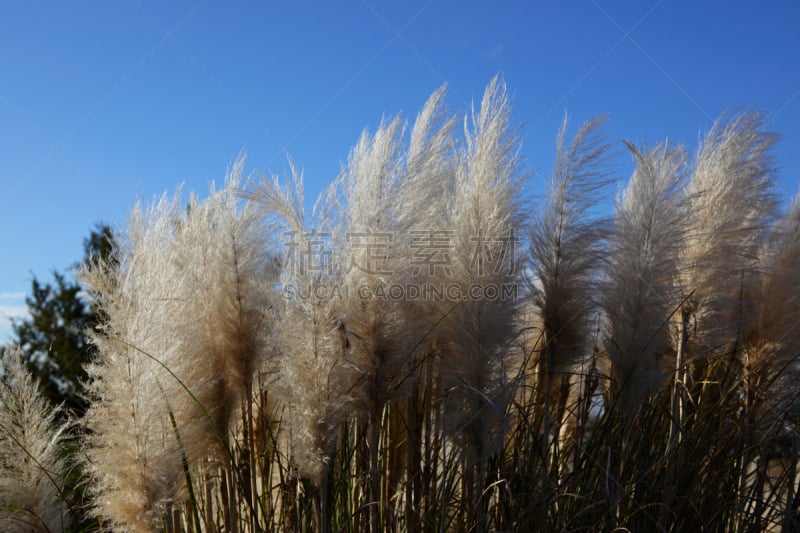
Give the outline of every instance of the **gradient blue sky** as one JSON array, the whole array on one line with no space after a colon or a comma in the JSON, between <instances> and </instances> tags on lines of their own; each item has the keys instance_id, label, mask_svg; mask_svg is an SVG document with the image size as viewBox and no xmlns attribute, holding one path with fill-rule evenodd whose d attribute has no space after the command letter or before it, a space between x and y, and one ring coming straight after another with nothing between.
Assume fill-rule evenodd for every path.
<instances>
[{"instance_id":1,"label":"gradient blue sky","mask_svg":"<svg viewBox=\"0 0 800 533\"><path fill-rule=\"evenodd\" d=\"M665 137L695 148L698 137L724 110L747 105L769 113L769 127L782 135L777 147L779 192L788 197L797 192L800 171L800 3L794 1L663 1L613 2L602 0L557 2L369 1L161 2L149 0L118 0L85 2L3 2L0 16L0 343L8 336L7 317L21 315L32 274L48 280L52 269L64 270L82 257L82 241L96 222L123 225L137 197L149 199L184 182L186 190L207 191L209 180L222 181L228 164L244 149L250 170L283 171L287 153L305 172L309 196L333 179L362 130L375 127L382 117L400 112L412 119L431 92L447 81L452 109L464 111L496 73L502 73L514 98L514 118L521 127L528 170L537 171L529 188L536 194L551 167L555 134L566 108L575 124L597 114L611 113L605 131L611 139L655 143ZM623 181L632 170L629 156L620 156L618 174Z\"/></svg>"}]
</instances>

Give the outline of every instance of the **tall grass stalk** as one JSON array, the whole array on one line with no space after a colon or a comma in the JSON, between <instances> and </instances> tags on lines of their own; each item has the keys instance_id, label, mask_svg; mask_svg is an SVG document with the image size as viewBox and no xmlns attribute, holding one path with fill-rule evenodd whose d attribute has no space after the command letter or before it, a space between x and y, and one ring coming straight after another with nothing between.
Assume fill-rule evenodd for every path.
<instances>
[{"instance_id":1,"label":"tall grass stalk","mask_svg":"<svg viewBox=\"0 0 800 533\"><path fill-rule=\"evenodd\" d=\"M559 428L565 429L563 438L571 438L569 427L574 425L571 414L575 412L575 377L581 375L591 353L593 323L597 320L598 273L601 267L603 244L608 232L608 220L594 213L609 183L607 164L610 146L598 131L606 117L597 117L586 122L579 128L571 142L567 138L568 121L566 114L557 137L555 163L549 183L547 202L532 217L529 236L532 277L529 281L529 295L538 328L533 361L536 367L526 374L536 377L537 409L541 409L544 417L545 453L552 454L551 475L558 476Z\"/></svg>"},{"instance_id":2,"label":"tall grass stalk","mask_svg":"<svg viewBox=\"0 0 800 533\"><path fill-rule=\"evenodd\" d=\"M689 330L686 353L679 352L676 364L676 382L683 383L683 362L732 345L740 334L741 325L731 315L736 312L743 277L754 272L759 245L775 214L776 202L773 191L773 159L770 150L777 136L763 130L764 116L756 112L745 112L738 114L729 113L717 120L698 149L693 171L686 189L686 230L679 256L678 275L676 282L686 300L677 321L673 342L676 348Z\"/></svg>"},{"instance_id":3,"label":"tall grass stalk","mask_svg":"<svg viewBox=\"0 0 800 533\"><path fill-rule=\"evenodd\" d=\"M608 334L605 344L612 366L612 373L619 400L619 406L623 413L634 413L652 393L659 390L666 381L670 350L669 323L681 299L673 284L677 271L676 256L685 233L684 204L684 188L687 175L685 151L662 144L653 148L640 150L631 145L627 145L635 158L636 168L626 188L617 201L613 235L610 239L604 303Z\"/></svg>"},{"instance_id":4,"label":"tall grass stalk","mask_svg":"<svg viewBox=\"0 0 800 533\"><path fill-rule=\"evenodd\" d=\"M445 222L453 232L453 260L451 281L467 296L471 287L508 287L516 284L521 266L518 229L521 225L522 214L520 201L522 180L519 161L519 141L510 122L510 101L503 81L496 77L486 89L479 107L465 119L464 146L458 152L451 206ZM444 308L451 312L437 335L442 347L441 378L445 394L446 428L457 438L463 455L462 498L478 504L473 509L469 503L465 510L476 517L478 531L484 529L485 505L479 498L486 479L486 461L501 448L506 424L506 407L513 394L510 378L511 363L506 349L515 335L514 322L517 299L498 300L467 298L454 307L447 301Z\"/></svg>"}]
</instances>

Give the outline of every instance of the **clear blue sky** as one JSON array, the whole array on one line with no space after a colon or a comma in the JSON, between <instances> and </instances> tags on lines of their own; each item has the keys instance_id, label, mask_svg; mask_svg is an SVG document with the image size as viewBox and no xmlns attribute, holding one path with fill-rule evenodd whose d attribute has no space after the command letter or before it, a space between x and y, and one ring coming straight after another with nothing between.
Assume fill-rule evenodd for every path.
<instances>
[{"instance_id":1,"label":"clear blue sky","mask_svg":"<svg viewBox=\"0 0 800 533\"><path fill-rule=\"evenodd\" d=\"M184 182L187 190L206 191L209 180L221 181L230 162L244 149L248 155L248 170L283 171L288 153L304 171L310 196L334 178L363 128L374 128L382 116L401 112L412 119L431 92L447 81L451 107L463 111L496 73L502 73L515 99L514 118L521 126L528 169L539 170L531 185L534 193L550 169L555 135L565 108L576 123L597 114L611 113L605 130L610 138L653 143L665 138L695 147L698 137L723 110L750 105L771 114L769 126L782 136L777 148L780 192L790 197L798 190L800 167L800 2L611 1L486 2L440 1L380 2L376 0L227 2L116 0L85 2L3 2L0 15L0 342L8 334L6 317L20 313L32 275L48 280L52 269L64 270L82 257L82 241L96 222L123 225L137 197L149 199ZM620 157L619 177L624 180L632 168L628 157Z\"/></svg>"}]
</instances>

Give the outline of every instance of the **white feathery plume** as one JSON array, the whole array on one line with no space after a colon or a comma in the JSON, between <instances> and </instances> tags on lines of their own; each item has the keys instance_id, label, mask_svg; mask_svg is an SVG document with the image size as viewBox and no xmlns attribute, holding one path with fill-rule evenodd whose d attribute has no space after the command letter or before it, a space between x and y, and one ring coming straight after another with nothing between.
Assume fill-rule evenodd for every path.
<instances>
[{"instance_id":1,"label":"white feathery plume","mask_svg":"<svg viewBox=\"0 0 800 533\"><path fill-rule=\"evenodd\" d=\"M449 117L445 116L444 101L447 87L443 86L432 94L418 115L412 129L406 160L406 177L402 184L403 192L399 197L398 222L403 229L411 228L411 231L434 231L450 229L444 227L446 215L451 209L454 199L451 194L454 186L455 170L455 143L453 135L457 120L456 116Z\"/></svg>"},{"instance_id":2,"label":"white feathery plume","mask_svg":"<svg viewBox=\"0 0 800 533\"><path fill-rule=\"evenodd\" d=\"M789 413L797 422L799 402L796 387L797 379L800 374L800 283L800 195L796 195L789 210L774 227L766 246L763 247L760 262L763 272L758 279L759 283L753 289L754 311L746 341L747 370L750 383L765 405L774 410L772 414Z\"/></svg>"},{"instance_id":3,"label":"white feathery plume","mask_svg":"<svg viewBox=\"0 0 800 533\"><path fill-rule=\"evenodd\" d=\"M340 244L339 260L340 276L348 291L344 320L354 357L370 366L367 370L372 386L370 403L377 407L407 390L415 381L413 351L430 324L424 320L420 304L407 296L393 297L384 293L392 289L414 287L435 280L436 271L432 273L413 254L418 241L441 229L441 202L453 178L452 146L449 137L454 121L443 119L441 110L444 92L442 87L430 97L415 121L407 150L403 143L404 130L399 117L381 124L373 135L364 134L352 151L336 185L342 197L341 209L333 227L336 241Z\"/></svg>"},{"instance_id":4,"label":"white feathery plume","mask_svg":"<svg viewBox=\"0 0 800 533\"><path fill-rule=\"evenodd\" d=\"M496 77L486 89L479 110L472 109L472 115L465 120L465 146L458 152L452 201L447 222L453 235L451 287L457 287L461 299L445 299L438 313L447 317L434 333L443 349L441 371L449 408L446 424L461 437L463 446L473 461L483 459L500 442L506 403L512 393L508 378L507 348L514 335L514 318L517 301L514 293L520 267L517 232L520 226L521 180L518 160L519 142L510 127L510 106L504 82ZM485 292L486 288L497 291L497 299ZM512 292L502 297L503 290Z\"/></svg>"},{"instance_id":5,"label":"white feathery plume","mask_svg":"<svg viewBox=\"0 0 800 533\"><path fill-rule=\"evenodd\" d=\"M334 240L339 244L336 265L336 276L347 290L342 312L343 327L348 337L351 358L365 374L365 409L374 415L376 409L396 393L397 380L402 379L401 372L412 332L402 333L401 301L378 297L377 293L397 284L404 267L406 229L400 226L402 186L405 176L402 139L404 133L400 117L382 123L373 135L364 133L350 153L347 164L337 180L336 187L342 196L341 209L333 223Z\"/></svg>"},{"instance_id":6,"label":"white feathery plume","mask_svg":"<svg viewBox=\"0 0 800 533\"><path fill-rule=\"evenodd\" d=\"M241 407L243 400L249 400L254 377L264 363L265 345L273 319L272 310L274 303L273 288L278 278L273 245L253 205L245 203L242 207L239 195L244 158L240 158L234 164L221 191L212 190L209 198L201 203L194 198L188 208L188 214L175 236L173 268L182 273L184 292L182 315L193 323L194 334L183 339L188 343L181 346L181 359L190 364L201 354L212 362L212 375L190 374L193 384L209 392L209 408L215 410L213 417L221 432L226 435L234 422L234 413Z\"/></svg>"},{"instance_id":7,"label":"white feathery plume","mask_svg":"<svg viewBox=\"0 0 800 533\"><path fill-rule=\"evenodd\" d=\"M365 376L364 365L348 359L349 346L343 320L341 286L332 266L332 231L327 225L312 228L306 224L303 203L302 175L292 166L288 185L282 185L276 176L265 178L245 192L245 196L257 205L270 226L280 235L284 249L283 267L280 280L283 299L277 308L277 319L271 340L275 351L273 367L276 374L273 384L275 395L293 416L283 422L288 429L291 452L300 476L309 479L319 487L324 483L329 462L336 450L336 441L340 424L352 416L354 410L363 411ZM330 205L321 204L323 210Z\"/></svg>"},{"instance_id":8,"label":"white feathery plume","mask_svg":"<svg viewBox=\"0 0 800 533\"><path fill-rule=\"evenodd\" d=\"M179 284L172 270L164 267L163 258L169 254L170 238L181 216L178 194L172 200L165 195L146 210L138 203L131 215L125 241L118 241L118 268L111 260L83 270L82 277L98 305L107 318L101 332L92 337L98 352L97 361L86 368L91 380L87 387L91 404L86 416L87 435L86 450L96 513L108 520L117 529L125 531L157 531L160 518L180 476L180 451L167 420L164 397L175 391L171 377L145 353L164 360L168 351L174 346L177 335L165 339L164 329L173 327L179 319L179 301L173 291Z\"/></svg>"},{"instance_id":9,"label":"white feathery plume","mask_svg":"<svg viewBox=\"0 0 800 533\"><path fill-rule=\"evenodd\" d=\"M684 233L683 189L687 175L685 151L680 147L671 149L665 141L654 148L639 150L628 144L636 162L635 170L626 188L617 201L613 232L610 238L604 301L607 329L606 349L611 362L614 381L620 392L622 412L632 412L662 384L669 368L661 358L671 352L669 325L672 314L680 304L680 296L673 284L677 271L676 258Z\"/></svg>"},{"instance_id":10,"label":"white feathery plume","mask_svg":"<svg viewBox=\"0 0 800 533\"><path fill-rule=\"evenodd\" d=\"M601 266L604 251L603 240L607 235L608 220L592 217L592 210L602 198L609 183L607 165L609 145L598 131L606 117L598 117L588 120L581 126L570 143L566 138L568 120L566 114L556 142L556 158L549 186L548 201L534 217L530 229L530 254L534 279L529 284L530 296L539 313L543 330L540 342L544 367L539 370L553 377L564 377L591 352L590 335L596 319L597 274Z\"/></svg>"},{"instance_id":11,"label":"white feathery plume","mask_svg":"<svg viewBox=\"0 0 800 533\"><path fill-rule=\"evenodd\" d=\"M776 204L773 194L773 162L770 150L777 137L763 130L764 118L760 113L746 112L739 114L726 114L717 120L699 148L693 173L688 184L686 209L687 231L679 257L678 284L686 301L682 312L691 323L678 327L674 344L679 346L684 330L691 329L687 358L696 357L720 348L741 336L741 325L736 317L742 305L740 298L743 282L756 265L757 251L775 211Z\"/></svg>"},{"instance_id":12,"label":"white feathery plume","mask_svg":"<svg viewBox=\"0 0 800 533\"><path fill-rule=\"evenodd\" d=\"M242 161L237 161L229 175L227 187L202 203L193 197L187 211L180 206L180 195L162 198L146 210L137 205L130 219L127 235L120 245L117 261L84 269L83 277L108 320L95 337L99 358L89 369L89 393L94 401L86 417L89 430L86 452L90 460L97 513L121 529L142 530L156 529L168 503L182 497L186 490L181 458L183 453L191 465L219 455L233 423L233 412L248 399L254 372L260 368L269 321L269 294L272 290L270 252L259 222L250 208L239 209L237 197ZM169 413L174 417L177 428L173 429Z\"/></svg>"},{"instance_id":13,"label":"white feathery plume","mask_svg":"<svg viewBox=\"0 0 800 533\"><path fill-rule=\"evenodd\" d=\"M40 393L36 382L25 366L19 349L12 347L0 348L0 371L2 378L0 385L0 530L11 533L19 533L33 531L61 532L68 528L67 504L63 499L64 480L69 466L62 448L68 428L73 424L69 421L58 423L61 412L59 408L54 408Z\"/></svg>"}]
</instances>

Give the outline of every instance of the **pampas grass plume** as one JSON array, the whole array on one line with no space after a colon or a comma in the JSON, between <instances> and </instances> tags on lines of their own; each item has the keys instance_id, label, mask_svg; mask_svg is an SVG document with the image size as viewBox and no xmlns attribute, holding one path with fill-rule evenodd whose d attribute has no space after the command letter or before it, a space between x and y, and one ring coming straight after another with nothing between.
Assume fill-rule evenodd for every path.
<instances>
[{"instance_id":1,"label":"pampas grass plume","mask_svg":"<svg viewBox=\"0 0 800 533\"><path fill-rule=\"evenodd\" d=\"M634 410L664 383L667 370L662 359L670 353L669 326L671 315L680 303L680 295L672 285L677 274L676 256L684 234L683 190L687 175L685 150L663 143L651 149L628 146L636 161L635 170L627 186L617 201L613 232L610 239L606 275L604 304L608 328L605 346L612 364L614 382L621 394L621 407L626 413Z\"/></svg>"},{"instance_id":2,"label":"pampas grass plume","mask_svg":"<svg viewBox=\"0 0 800 533\"><path fill-rule=\"evenodd\" d=\"M53 407L39 392L37 384L26 368L19 349L12 347L5 347L0 354L0 369L2 373L2 389L0 393L0 529L10 533L37 531L59 532L67 530L69 526L66 503L63 498L64 481L69 465L63 447L72 422L67 419L59 421L62 417L60 409Z\"/></svg>"}]
</instances>

